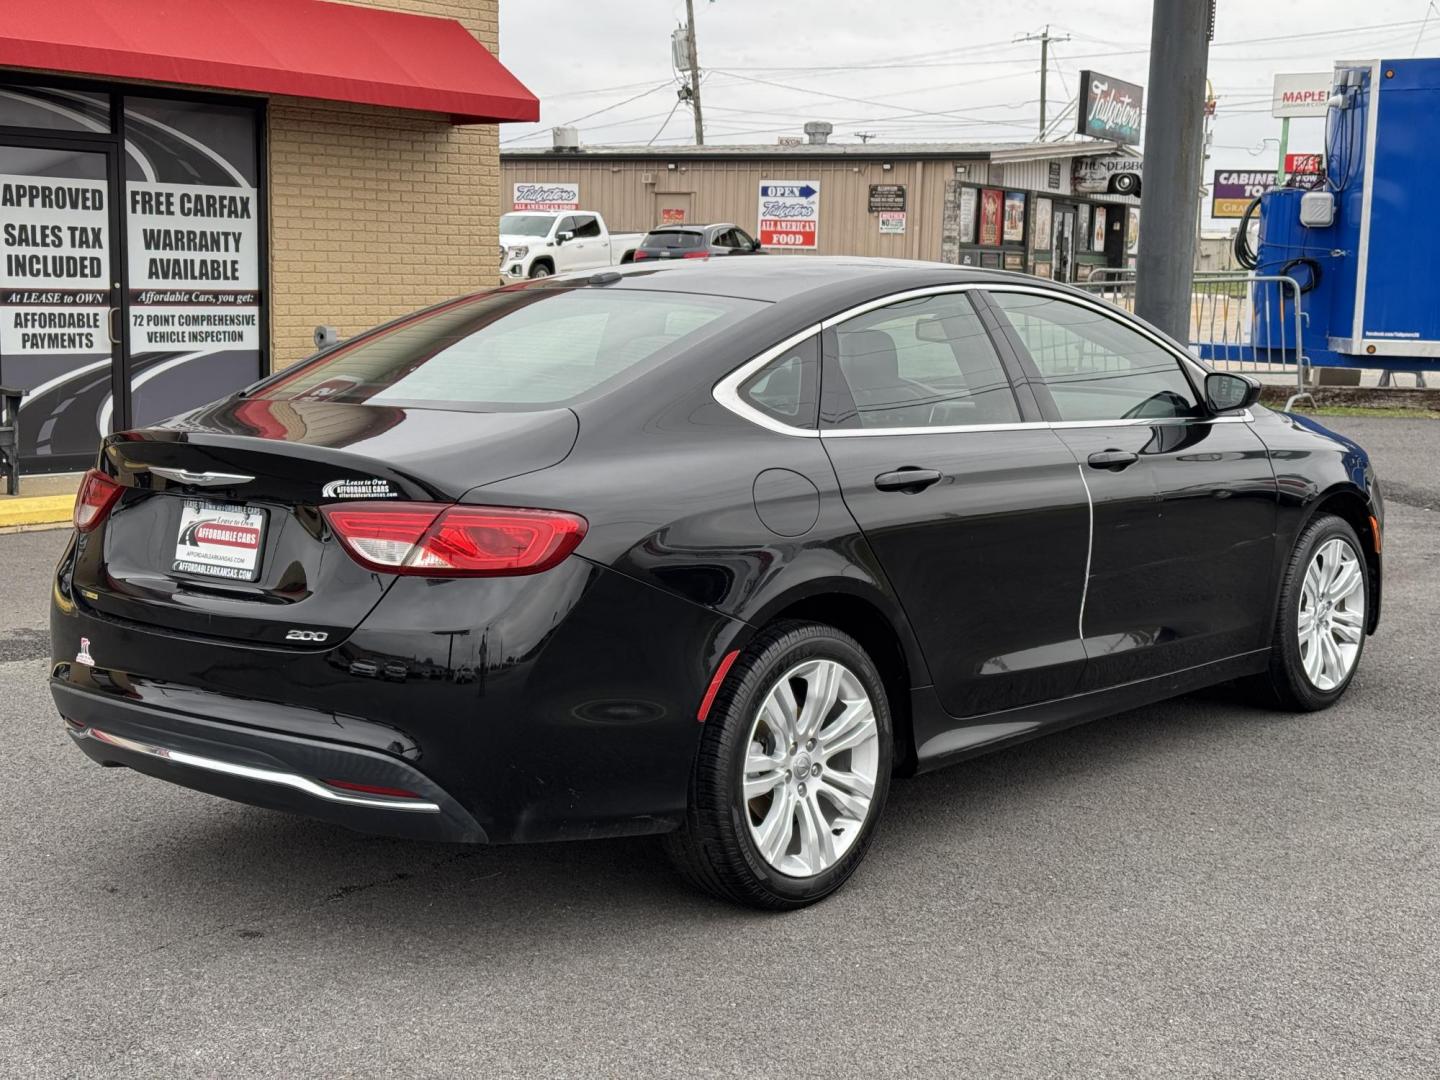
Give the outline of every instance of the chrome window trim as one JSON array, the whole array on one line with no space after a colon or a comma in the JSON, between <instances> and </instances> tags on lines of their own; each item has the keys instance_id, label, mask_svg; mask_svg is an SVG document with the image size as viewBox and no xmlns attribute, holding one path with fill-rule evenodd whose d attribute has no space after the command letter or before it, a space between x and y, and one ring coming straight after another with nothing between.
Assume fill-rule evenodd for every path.
<instances>
[{"instance_id":1,"label":"chrome window trim","mask_svg":"<svg viewBox=\"0 0 1440 1080\"><path fill-rule=\"evenodd\" d=\"M1054 431L1071 429L1144 427L1213 424L1249 423L1255 419L1248 409L1242 413L1200 418L1170 417L1164 418L1050 422L1042 421L994 424L896 428L832 429L820 432L821 439L907 435L980 433L1003 431L1048 429Z\"/></svg>"},{"instance_id":2,"label":"chrome window trim","mask_svg":"<svg viewBox=\"0 0 1440 1080\"><path fill-rule=\"evenodd\" d=\"M344 794L302 775L240 764L149 744L90 727L72 733L75 738L90 738L140 754L203 770L291 788L325 801L363 807L414 812L440 813L440 806L434 802L415 799L393 799Z\"/></svg>"},{"instance_id":3,"label":"chrome window trim","mask_svg":"<svg viewBox=\"0 0 1440 1080\"><path fill-rule=\"evenodd\" d=\"M871 311L921 297L979 290L1024 293L1071 302L1092 309L1149 339L1184 365L1188 364L1210 373L1185 352L1150 329L1130 319L1124 311L1100 300L1043 286L1016 282L968 282L906 290L858 304L792 335L733 370L715 385L711 394L718 404L736 415L767 430L786 436L808 438L847 438L904 435L982 433L1002 431L1147 426L1204 423L1250 423L1254 418L1250 410L1201 418L1110 419L1087 421L1023 421L1006 423L888 428L794 428L752 407L739 395L739 386L769 362L799 344L835 326ZM1203 403L1203 392L1196 393Z\"/></svg>"}]
</instances>

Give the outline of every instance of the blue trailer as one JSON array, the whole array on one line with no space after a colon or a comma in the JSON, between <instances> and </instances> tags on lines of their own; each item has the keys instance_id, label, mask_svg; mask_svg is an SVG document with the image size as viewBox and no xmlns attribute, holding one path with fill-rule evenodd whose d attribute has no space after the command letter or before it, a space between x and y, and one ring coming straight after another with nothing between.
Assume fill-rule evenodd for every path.
<instances>
[{"instance_id":1,"label":"blue trailer","mask_svg":"<svg viewBox=\"0 0 1440 1080\"><path fill-rule=\"evenodd\" d=\"M1286 187L1265 192L1260 199L1260 235L1255 257L1255 274L1293 277L1302 288L1302 342L1305 361L1315 366L1380 367L1401 371L1440 370L1440 298L1435 294L1440 257L1440 59L1405 59L1336 65L1326 131L1326 172L1323 184L1310 191ZM1254 299L1257 319L1294 317L1274 292ZM1264 327L1257 326L1254 341L1264 340ZM1276 286L1256 283L1254 290L1274 290Z\"/></svg>"}]
</instances>

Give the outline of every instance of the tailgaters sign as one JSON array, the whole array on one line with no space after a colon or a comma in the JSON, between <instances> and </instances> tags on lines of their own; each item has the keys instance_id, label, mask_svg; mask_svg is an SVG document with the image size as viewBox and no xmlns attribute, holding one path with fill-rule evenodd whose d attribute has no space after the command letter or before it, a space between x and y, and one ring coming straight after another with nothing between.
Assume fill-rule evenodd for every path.
<instances>
[{"instance_id":1,"label":"tailgaters sign","mask_svg":"<svg viewBox=\"0 0 1440 1080\"><path fill-rule=\"evenodd\" d=\"M1130 145L1139 144L1143 110L1143 87L1089 70L1081 70L1082 93L1078 113L1078 133Z\"/></svg>"},{"instance_id":2,"label":"tailgaters sign","mask_svg":"<svg viewBox=\"0 0 1440 1080\"><path fill-rule=\"evenodd\" d=\"M794 250L815 250L818 245L819 203L819 180L788 181L762 180L758 187L758 206L757 211L759 239L762 247Z\"/></svg>"}]
</instances>

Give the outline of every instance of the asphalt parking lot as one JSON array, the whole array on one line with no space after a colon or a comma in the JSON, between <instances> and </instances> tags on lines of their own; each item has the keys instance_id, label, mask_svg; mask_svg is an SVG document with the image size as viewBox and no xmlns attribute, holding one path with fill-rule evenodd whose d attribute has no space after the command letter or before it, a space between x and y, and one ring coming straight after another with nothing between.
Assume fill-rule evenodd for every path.
<instances>
[{"instance_id":1,"label":"asphalt parking lot","mask_svg":"<svg viewBox=\"0 0 1440 1080\"><path fill-rule=\"evenodd\" d=\"M841 895L804 912L778 917L739 911L686 891L649 840L470 850L383 840L218 800L90 763L68 744L45 687L47 575L64 533L0 535L0 726L6 741L0 772L0 1077L28 1077L823 1077L1436 1077L1440 1072L1440 643L1435 629L1440 597L1440 422L1333 420L1371 448L1390 495L1384 620L1347 698L1328 713L1299 717L1259 712L1218 693L1190 697L1112 718L897 785L868 863Z\"/></svg>"}]
</instances>

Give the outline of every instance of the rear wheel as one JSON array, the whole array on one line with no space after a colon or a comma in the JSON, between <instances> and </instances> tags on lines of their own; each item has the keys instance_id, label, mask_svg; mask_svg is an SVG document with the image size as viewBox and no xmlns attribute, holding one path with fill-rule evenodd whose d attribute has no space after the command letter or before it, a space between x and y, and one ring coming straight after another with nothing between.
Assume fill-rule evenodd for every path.
<instances>
[{"instance_id":1,"label":"rear wheel","mask_svg":"<svg viewBox=\"0 0 1440 1080\"><path fill-rule=\"evenodd\" d=\"M822 625L786 621L763 632L731 669L707 719L691 782L689 807L683 827L665 838L668 851L680 872L697 886L737 903L775 910L793 909L817 901L842 886L863 859L888 792L893 750L888 702L877 670L863 649L849 636Z\"/></svg>"},{"instance_id":2,"label":"rear wheel","mask_svg":"<svg viewBox=\"0 0 1440 1080\"><path fill-rule=\"evenodd\" d=\"M1269 671L1248 684L1262 702L1298 712L1325 709L1341 697L1354 675L1363 652L1368 622L1368 571L1358 537L1347 521L1331 515L1320 515L1300 535L1282 580Z\"/></svg>"}]
</instances>

